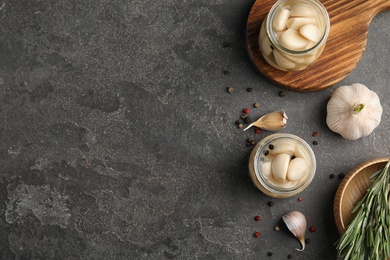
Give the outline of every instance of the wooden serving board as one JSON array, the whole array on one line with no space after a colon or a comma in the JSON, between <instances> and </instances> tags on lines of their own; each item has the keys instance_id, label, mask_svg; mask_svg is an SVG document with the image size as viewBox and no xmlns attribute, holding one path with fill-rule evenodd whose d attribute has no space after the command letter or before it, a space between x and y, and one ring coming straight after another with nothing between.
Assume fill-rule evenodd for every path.
<instances>
[{"instance_id":1,"label":"wooden serving board","mask_svg":"<svg viewBox=\"0 0 390 260\"><path fill-rule=\"evenodd\" d=\"M324 50L317 61L303 71L295 72L286 72L278 70L270 66L264 59L259 48L258 39L261 24L276 0L257 0L254 4L249 14L246 31L246 43L248 52L251 59L259 71L276 84L294 90L304 92L316 91L324 89L335 84L343 79L355 68L364 52L366 45L369 25L373 17L380 12L390 9L390 0L322 0L321 3L325 6L329 13L331 26L329 36Z\"/></svg>"}]
</instances>

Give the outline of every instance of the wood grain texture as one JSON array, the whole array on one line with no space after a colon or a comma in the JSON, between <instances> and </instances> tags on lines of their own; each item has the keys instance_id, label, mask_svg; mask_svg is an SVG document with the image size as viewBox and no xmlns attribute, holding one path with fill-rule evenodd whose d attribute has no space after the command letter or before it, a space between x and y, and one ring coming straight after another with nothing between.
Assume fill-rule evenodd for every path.
<instances>
[{"instance_id":1,"label":"wood grain texture","mask_svg":"<svg viewBox=\"0 0 390 260\"><path fill-rule=\"evenodd\" d=\"M325 48L319 59L305 70L297 72L286 72L278 70L270 66L264 59L259 48L258 37L261 24L267 14L276 0L257 0L254 4L249 14L247 23L246 34L246 44L249 55L254 64L260 72L273 82L281 86L294 90L304 92L316 91L324 89L337 83L346 77L357 65L366 48L368 31L369 25L373 17L380 12L390 9L390 0L327 0L321 1L328 11L331 25L330 32Z\"/></svg>"},{"instance_id":2,"label":"wood grain texture","mask_svg":"<svg viewBox=\"0 0 390 260\"><path fill-rule=\"evenodd\" d=\"M370 179L369 179L371 175L379 170L383 169L387 162L390 158L377 158L379 159L374 159L361 164L348 173L346 177L342 181L337 189L334 201L334 216L337 228L340 234L342 234L345 228L353 217L352 211L356 203L362 199L371 183Z\"/></svg>"}]
</instances>

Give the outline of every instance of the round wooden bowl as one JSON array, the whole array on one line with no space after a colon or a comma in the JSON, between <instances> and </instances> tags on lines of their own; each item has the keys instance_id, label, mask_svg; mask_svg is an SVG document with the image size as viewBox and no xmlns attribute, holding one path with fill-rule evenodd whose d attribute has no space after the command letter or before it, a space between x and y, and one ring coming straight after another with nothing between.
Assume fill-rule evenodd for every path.
<instances>
[{"instance_id":1,"label":"round wooden bowl","mask_svg":"<svg viewBox=\"0 0 390 260\"><path fill-rule=\"evenodd\" d=\"M387 162L390 158L377 158L363 163L356 167L350 172L346 176L342 181L339 186L336 193L334 201L334 216L337 228L341 235L344 231L345 227L346 227L353 217L352 211L356 203L362 199L371 183L369 177L374 173L384 168Z\"/></svg>"}]
</instances>

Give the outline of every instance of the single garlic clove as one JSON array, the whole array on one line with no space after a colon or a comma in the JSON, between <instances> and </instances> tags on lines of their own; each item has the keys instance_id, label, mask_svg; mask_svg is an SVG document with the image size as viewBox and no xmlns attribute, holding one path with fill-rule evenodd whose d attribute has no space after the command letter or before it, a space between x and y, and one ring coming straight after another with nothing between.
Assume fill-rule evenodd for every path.
<instances>
[{"instance_id":1,"label":"single garlic clove","mask_svg":"<svg viewBox=\"0 0 390 260\"><path fill-rule=\"evenodd\" d=\"M303 26L307 24L315 24L316 22L315 18L307 17L296 17L288 19L286 24L287 28L297 30Z\"/></svg>"},{"instance_id":2,"label":"single garlic clove","mask_svg":"<svg viewBox=\"0 0 390 260\"><path fill-rule=\"evenodd\" d=\"M288 168L287 175L287 179L291 180L292 181L297 181L301 179L307 174L308 168L306 161L302 158L296 158L292 160L291 161Z\"/></svg>"},{"instance_id":3,"label":"single garlic clove","mask_svg":"<svg viewBox=\"0 0 390 260\"><path fill-rule=\"evenodd\" d=\"M300 34L304 37L312 42L316 43L320 40L321 36L321 34L320 30L316 25L312 24L305 24L307 25L303 25L299 30Z\"/></svg>"},{"instance_id":4,"label":"single garlic clove","mask_svg":"<svg viewBox=\"0 0 390 260\"><path fill-rule=\"evenodd\" d=\"M291 211L282 217L287 227L290 231L300 242L302 247L301 249L296 249L299 251L303 251L305 248L305 236L307 224L305 216L300 212L298 211Z\"/></svg>"},{"instance_id":5,"label":"single garlic clove","mask_svg":"<svg viewBox=\"0 0 390 260\"><path fill-rule=\"evenodd\" d=\"M305 4L294 4L296 5L292 6L290 13L290 15L294 17L298 16L303 17L315 17L317 16L317 12L312 8L309 6Z\"/></svg>"},{"instance_id":6,"label":"single garlic clove","mask_svg":"<svg viewBox=\"0 0 390 260\"><path fill-rule=\"evenodd\" d=\"M273 22L273 28L277 31L281 31L285 29L286 27L286 23L290 15L290 10L286 9L287 8L282 8L275 16Z\"/></svg>"},{"instance_id":7,"label":"single garlic clove","mask_svg":"<svg viewBox=\"0 0 390 260\"><path fill-rule=\"evenodd\" d=\"M294 144L287 142L277 142L279 143L274 143L272 151L270 148L269 153L272 154L279 154L283 153L288 154L291 156L293 155L296 149Z\"/></svg>"},{"instance_id":8,"label":"single garlic clove","mask_svg":"<svg viewBox=\"0 0 390 260\"><path fill-rule=\"evenodd\" d=\"M286 181L287 173L288 168L291 157L289 154L279 154L273 159L272 164L272 172L274 177L278 182L283 183Z\"/></svg>"},{"instance_id":9,"label":"single garlic clove","mask_svg":"<svg viewBox=\"0 0 390 260\"><path fill-rule=\"evenodd\" d=\"M286 69L292 69L296 66L295 63L292 62L282 55L281 56L280 52L275 49L273 52L274 57L277 64L277 65Z\"/></svg>"},{"instance_id":10,"label":"single garlic clove","mask_svg":"<svg viewBox=\"0 0 390 260\"><path fill-rule=\"evenodd\" d=\"M288 29L280 36L279 40L282 45L288 49L295 51L304 50L307 45L309 44L309 40L300 35L301 34L297 31L292 29Z\"/></svg>"},{"instance_id":11,"label":"single garlic clove","mask_svg":"<svg viewBox=\"0 0 390 260\"><path fill-rule=\"evenodd\" d=\"M272 112L263 116L256 121L247 126L244 130L245 131L250 128L250 127L255 126L264 130L273 131L277 131L282 129L286 126L288 117L287 116L284 112L278 112L280 111L276 112Z\"/></svg>"},{"instance_id":12,"label":"single garlic clove","mask_svg":"<svg viewBox=\"0 0 390 260\"><path fill-rule=\"evenodd\" d=\"M261 163L261 169L262 175L263 175L265 179L270 179L272 175L272 169L271 171L272 162L271 160L267 160Z\"/></svg>"},{"instance_id":13,"label":"single garlic clove","mask_svg":"<svg viewBox=\"0 0 390 260\"><path fill-rule=\"evenodd\" d=\"M267 56L271 55L272 51L273 51L271 47L271 43L269 39L267 38L269 37L265 37L261 42L261 48L263 52L264 55Z\"/></svg>"}]
</instances>

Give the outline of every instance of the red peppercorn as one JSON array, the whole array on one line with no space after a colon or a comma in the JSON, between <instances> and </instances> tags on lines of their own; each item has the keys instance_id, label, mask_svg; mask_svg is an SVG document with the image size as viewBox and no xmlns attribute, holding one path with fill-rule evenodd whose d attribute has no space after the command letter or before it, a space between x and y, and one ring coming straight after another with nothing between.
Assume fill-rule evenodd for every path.
<instances>
[{"instance_id":1,"label":"red peppercorn","mask_svg":"<svg viewBox=\"0 0 390 260\"><path fill-rule=\"evenodd\" d=\"M250 112L251 111L247 108L243 109L243 111L244 114L249 114Z\"/></svg>"},{"instance_id":2,"label":"red peppercorn","mask_svg":"<svg viewBox=\"0 0 390 260\"><path fill-rule=\"evenodd\" d=\"M299 196L298 201L300 201L301 203L302 199L301 196L300 198Z\"/></svg>"},{"instance_id":3,"label":"red peppercorn","mask_svg":"<svg viewBox=\"0 0 390 260\"><path fill-rule=\"evenodd\" d=\"M313 132L312 135L314 137L316 137L320 134L317 132Z\"/></svg>"},{"instance_id":4,"label":"red peppercorn","mask_svg":"<svg viewBox=\"0 0 390 260\"><path fill-rule=\"evenodd\" d=\"M261 218L258 214L256 217L255 215L255 220L258 221L262 220L261 219Z\"/></svg>"},{"instance_id":5,"label":"red peppercorn","mask_svg":"<svg viewBox=\"0 0 390 260\"><path fill-rule=\"evenodd\" d=\"M260 128L256 128L255 130L255 134L260 134L261 130Z\"/></svg>"},{"instance_id":6,"label":"red peppercorn","mask_svg":"<svg viewBox=\"0 0 390 260\"><path fill-rule=\"evenodd\" d=\"M260 236L260 232L255 232L254 235L254 237L259 237Z\"/></svg>"},{"instance_id":7,"label":"red peppercorn","mask_svg":"<svg viewBox=\"0 0 390 260\"><path fill-rule=\"evenodd\" d=\"M311 226L309 229L309 231L313 233L313 232L317 231L316 230L315 226Z\"/></svg>"}]
</instances>

